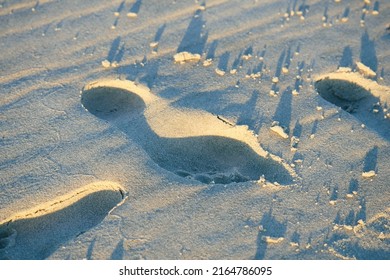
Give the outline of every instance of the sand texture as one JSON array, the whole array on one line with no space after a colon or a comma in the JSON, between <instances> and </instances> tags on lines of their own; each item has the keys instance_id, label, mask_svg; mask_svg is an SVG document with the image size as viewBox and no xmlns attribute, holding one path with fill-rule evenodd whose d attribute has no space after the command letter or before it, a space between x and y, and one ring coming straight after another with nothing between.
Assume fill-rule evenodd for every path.
<instances>
[{"instance_id":1,"label":"sand texture","mask_svg":"<svg viewBox=\"0 0 390 280\"><path fill-rule=\"evenodd\" d=\"M390 259L390 61L390 1L248 0L185 0L45 1L11 0L0 3L0 259L243 259Z\"/></svg>"}]
</instances>

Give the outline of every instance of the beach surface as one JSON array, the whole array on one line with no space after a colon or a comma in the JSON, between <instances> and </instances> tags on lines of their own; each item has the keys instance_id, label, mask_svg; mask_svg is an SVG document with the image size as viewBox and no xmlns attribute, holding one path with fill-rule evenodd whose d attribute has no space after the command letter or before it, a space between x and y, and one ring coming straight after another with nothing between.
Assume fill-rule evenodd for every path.
<instances>
[{"instance_id":1,"label":"beach surface","mask_svg":"<svg viewBox=\"0 0 390 280\"><path fill-rule=\"evenodd\" d=\"M240 259L390 259L390 1L320 0L184 0L125 0L105 1L9 0L0 3L0 259L178 259Z\"/></svg>"}]
</instances>

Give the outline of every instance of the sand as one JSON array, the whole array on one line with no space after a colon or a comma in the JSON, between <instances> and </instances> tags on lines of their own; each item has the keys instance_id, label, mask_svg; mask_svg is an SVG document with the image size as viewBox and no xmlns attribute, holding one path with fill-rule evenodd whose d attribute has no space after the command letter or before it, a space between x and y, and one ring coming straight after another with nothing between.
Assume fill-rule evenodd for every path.
<instances>
[{"instance_id":1,"label":"sand","mask_svg":"<svg viewBox=\"0 0 390 280\"><path fill-rule=\"evenodd\" d=\"M290 1L286 0L128 1L31 1L14 0L0 3L1 70L0 81L0 259L322 259L390 259L390 76L389 25L390 7L389 1Z\"/></svg>"}]
</instances>

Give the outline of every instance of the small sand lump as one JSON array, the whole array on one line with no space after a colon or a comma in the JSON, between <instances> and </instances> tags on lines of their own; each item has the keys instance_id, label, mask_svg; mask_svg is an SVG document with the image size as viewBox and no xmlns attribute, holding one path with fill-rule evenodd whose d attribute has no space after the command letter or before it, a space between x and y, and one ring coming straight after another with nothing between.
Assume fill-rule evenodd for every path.
<instances>
[{"instance_id":1,"label":"small sand lump","mask_svg":"<svg viewBox=\"0 0 390 280\"><path fill-rule=\"evenodd\" d=\"M376 76L376 73L371 69L367 66L360 62L356 62L356 66L359 72L364 76L372 78Z\"/></svg>"},{"instance_id":2,"label":"small sand lump","mask_svg":"<svg viewBox=\"0 0 390 280\"><path fill-rule=\"evenodd\" d=\"M274 132L276 133L281 137L285 139L288 139L288 135L284 130L279 124L278 122L274 122L271 127L270 129Z\"/></svg>"},{"instance_id":3,"label":"small sand lump","mask_svg":"<svg viewBox=\"0 0 390 280\"><path fill-rule=\"evenodd\" d=\"M362 174L363 179L364 178L371 178L375 176L376 176L376 172L373 170L370 171L364 172Z\"/></svg>"},{"instance_id":4,"label":"small sand lump","mask_svg":"<svg viewBox=\"0 0 390 280\"><path fill-rule=\"evenodd\" d=\"M200 60L201 56L198 54L194 54L187 52L181 52L179 53L178 53L173 56L175 63L179 63L182 64L188 62L196 62Z\"/></svg>"}]
</instances>

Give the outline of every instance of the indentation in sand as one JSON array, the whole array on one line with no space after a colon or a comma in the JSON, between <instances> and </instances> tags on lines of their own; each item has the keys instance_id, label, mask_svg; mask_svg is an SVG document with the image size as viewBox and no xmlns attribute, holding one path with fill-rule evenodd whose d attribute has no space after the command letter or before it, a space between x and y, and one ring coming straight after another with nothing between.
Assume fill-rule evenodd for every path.
<instances>
[{"instance_id":1,"label":"indentation in sand","mask_svg":"<svg viewBox=\"0 0 390 280\"><path fill-rule=\"evenodd\" d=\"M388 111L388 106L390 103L390 88L385 86L379 85L376 81L368 79L356 72L352 72L350 68L341 67L338 71L317 77L315 85L316 89L320 96L329 102L341 108L345 111L352 114L366 126L376 131L387 139L389 135L390 115Z\"/></svg>"},{"instance_id":2,"label":"indentation in sand","mask_svg":"<svg viewBox=\"0 0 390 280\"><path fill-rule=\"evenodd\" d=\"M119 184L107 181L103 181L87 185L72 192L57 198L51 201L30 209L15 214L0 223L0 259L44 259L48 257L61 245L65 243L69 240L87 231L101 222L113 208L115 208L124 198L125 192Z\"/></svg>"},{"instance_id":3,"label":"indentation in sand","mask_svg":"<svg viewBox=\"0 0 390 280\"><path fill-rule=\"evenodd\" d=\"M268 181L284 184L291 184L295 175L294 171L279 158L264 151L260 146L254 134L245 126L232 126L222 121L215 116L203 111L173 108L164 100L152 94L146 86L138 85L130 81L110 80L95 82L87 85L82 92L81 101L84 107L95 116L110 122L124 132L130 140L136 142L143 147L153 161L161 167L180 176L199 181L206 184L221 183L219 184L228 184L233 182L258 181L263 174Z\"/></svg>"}]
</instances>

